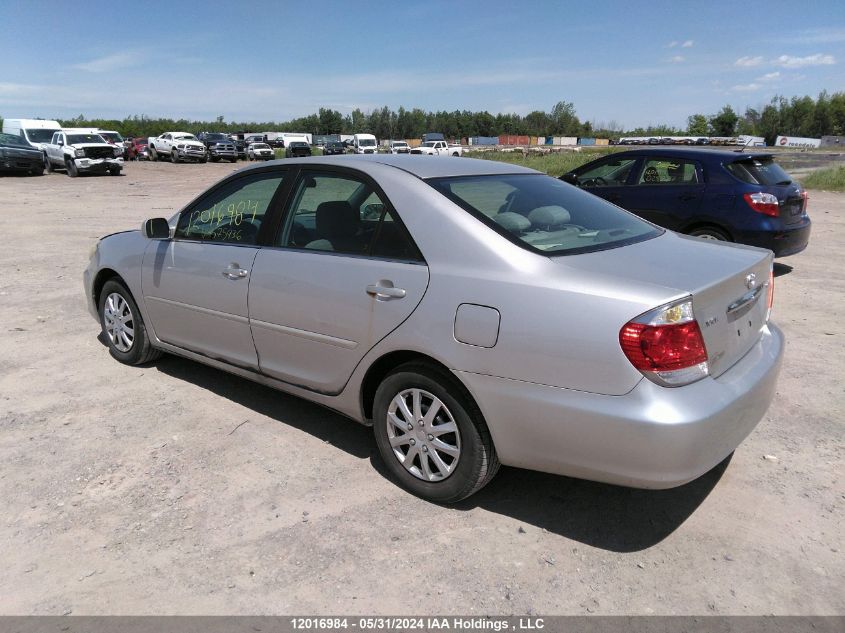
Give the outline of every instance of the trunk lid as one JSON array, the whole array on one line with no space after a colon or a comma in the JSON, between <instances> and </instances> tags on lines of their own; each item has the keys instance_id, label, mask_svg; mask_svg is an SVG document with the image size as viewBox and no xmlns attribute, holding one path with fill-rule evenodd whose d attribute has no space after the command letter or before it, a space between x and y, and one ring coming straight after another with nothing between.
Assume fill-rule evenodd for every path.
<instances>
[{"instance_id":1,"label":"trunk lid","mask_svg":"<svg viewBox=\"0 0 845 633\"><path fill-rule=\"evenodd\" d=\"M644 282L666 288L667 302L687 294L692 296L694 313L702 333L707 351L710 375L717 378L745 355L761 337L768 313L768 298L767 287L772 259L771 251L748 246L712 242L668 232L663 236L633 245L581 255L554 257L554 261L564 266L631 280L633 289Z\"/></svg>"}]
</instances>

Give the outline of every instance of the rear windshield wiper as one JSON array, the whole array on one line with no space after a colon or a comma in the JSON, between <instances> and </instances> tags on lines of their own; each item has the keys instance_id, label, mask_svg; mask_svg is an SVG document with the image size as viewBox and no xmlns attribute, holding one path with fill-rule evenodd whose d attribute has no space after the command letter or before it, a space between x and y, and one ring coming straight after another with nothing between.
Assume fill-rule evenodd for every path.
<instances>
[{"instance_id":1,"label":"rear windshield wiper","mask_svg":"<svg viewBox=\"0 0 845 633\"><path fill-rule=\"evenodd\" d=\"M776 185L788 185L792 183L792 181L788 179L788 180L781 181L776 183Z\"/></svg>"}]
</instances>

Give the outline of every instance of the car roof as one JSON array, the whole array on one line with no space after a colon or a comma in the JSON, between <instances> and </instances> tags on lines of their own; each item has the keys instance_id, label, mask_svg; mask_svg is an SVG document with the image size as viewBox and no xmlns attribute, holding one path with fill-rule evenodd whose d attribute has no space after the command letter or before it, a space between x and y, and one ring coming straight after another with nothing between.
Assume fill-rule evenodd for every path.
<instances>
[{"instance_id":1,"label":"car roof","mask_svg":"<svg viewBox=\"0 0 845 633\"><path fill-rule=\"evenodd\" d=\"M710 159L722 161L733 161L751 158L761 158L766 157L770 158L774 155L770 152L716 149L683 147L663 147L633 149L612 154L614 157L625 156L646 156L654 154L662 156L679 158Z\"/></svg>"},{"instance_id":2,"label":"car roof","mask_svg":"<svg viewBox=\"0 0 845 633\"><path fill-rule=\"evenodd\" d=\"M367 173L371 165L382 165L397 168L421 179L462 176L515 174L538 174L543 173L532 169L498 161L457 157L437 157L383 154L364 155L322 156L294 160L288 159L279 162L286 164L292 163L332 165L356 168Z\"/></svg>"}]
</instances>

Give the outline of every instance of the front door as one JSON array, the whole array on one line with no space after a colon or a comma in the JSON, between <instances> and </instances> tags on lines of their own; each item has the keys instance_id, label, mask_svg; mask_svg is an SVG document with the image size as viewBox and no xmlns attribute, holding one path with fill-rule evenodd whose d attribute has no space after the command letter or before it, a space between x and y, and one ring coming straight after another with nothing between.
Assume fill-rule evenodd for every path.
<instances>
[{"instance_id":1,"label":"front door","mask_svg":"<svg viewBox=\"0 0 845 633\"><path fill-rule=\"evenodd\" d=\"M428 285L428 268L395 211L372 181L349 171L337 172L312 170L303 172L294 188L291 207L273 248L263 248L255 259L250 288L250 321L262 372L277 379L323 393L339 393L364 355L377 343L407 319L419 303Z\"/></svg>"},{"instance_id":2,"label":"front door","mask_svg":"<svg viewBox=\"0 0 845 633\"><path fill-rule=\"evenodd\" d=\"M247 299L252 269L258 250L258 234L285 173L277 171L254 173L222 184L185 209L180 215L173 239L151 242L146 251L142 267L142 290L147 311L158 338L165 342L243 367L258 369L258 361L250 331Z\"/></svg>"}]
</instances>

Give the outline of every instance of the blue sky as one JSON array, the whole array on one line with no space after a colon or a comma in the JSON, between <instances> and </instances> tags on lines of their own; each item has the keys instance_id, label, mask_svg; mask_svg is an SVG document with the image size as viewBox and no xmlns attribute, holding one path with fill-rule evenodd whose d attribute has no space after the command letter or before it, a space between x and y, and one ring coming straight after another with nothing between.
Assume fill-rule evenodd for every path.
<instances>
[{"instance_id":1,"label":"blue sky","mask_svg":"<svg viewBox=\"0 0 845 633\"><path fill-rule=\"evenodd\" d=\"M221 114L228 121L282 121L328 107L347 113L357 106L365 111L381 106L525 113L537 109L549 111L559 100L573 101L580 119L626 127L663 123L684 125L689 113L714 113L727 103L740 111L767 103L775 93L790 96L845 91L845 1L825 0L804 2L560 1L363 1L251 2L247 0L192 2L59 2L0 0L0 117L68 117L78 115L121 118L133 114L210 120Z\"/></svg>"}]
</instances>

